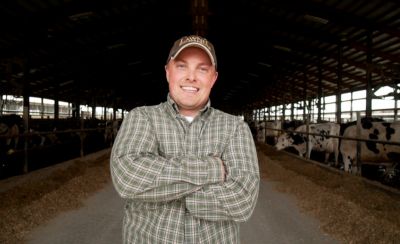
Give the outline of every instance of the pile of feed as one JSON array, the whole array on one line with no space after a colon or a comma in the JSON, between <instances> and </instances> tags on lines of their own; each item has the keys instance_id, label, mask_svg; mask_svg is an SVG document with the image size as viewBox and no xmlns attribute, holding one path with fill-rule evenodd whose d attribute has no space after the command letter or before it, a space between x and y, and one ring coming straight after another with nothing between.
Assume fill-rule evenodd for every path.
<instances>
[{"instance_id":1,"label":"pile of feed","mask_svg":"<svg viewBox=\"0 0 400 244\"><path fill-rule=\"evenodd\" d=\"M275 151L272 147L261 144L257 144L261 177L278 182L277 190L294 195L303 211L315 217L320 221L321 229L343 243L399 243L400 237L400 196L396 191L379 187L379 184L371 184L368 180L327 167L319 166L289 154Z\"/></svg>"},{"instance_id":2,"label":"pile of feed","mask_svg":"<svg viewBox=\"0 0 400 244\"><path fill-rule=\"evenodd\" d=\"M44 223L54 217L61 212L76 209L82 206L83 202L88 196L101 189L110 181L109 164L109 151L106 150L83 158L72 160L66 163L35 171L28 174L0 181L0 243L5 244L23 243L23 240L32 229Z\"/></svg>"},{"instance_id":3,"label":"pile of feed","mask_svg":"<svg viewBox=\"0 0 400 244\"><path fill-rule=\"evenodd\" d=\"M320 221L321 229L343 243L398 243L400 239L400 195L376 186L361 178L310 163L287 153L277 152L272 147L262 144L257 145L261 177L276 182L276 190L294 195L301 209L308 214L312 215ZM110 182L109 161L109 150L91 157L78 159L62 164L62 167L55 167L51 172L44 170L30 173L22 177L24 181L9 179L16 183L11 187L4 188L4 182L0 181L0 243L22 243L27 234L35 227L44 223L61 212L79 208L87 197L101 189Z\"/></svg>"}]
</instances>

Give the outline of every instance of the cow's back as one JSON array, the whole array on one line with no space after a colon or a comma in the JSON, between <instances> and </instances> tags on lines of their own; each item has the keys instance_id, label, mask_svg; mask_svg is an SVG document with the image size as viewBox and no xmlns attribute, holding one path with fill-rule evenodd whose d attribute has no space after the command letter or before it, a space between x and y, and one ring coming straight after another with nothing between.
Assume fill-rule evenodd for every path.
<instances>
[{"instance_id":1,"label":"cow's back","mask_svg":"<svg viewBox=\"0 0 400 244\"><path fill-rule=\"evenodd\" d=\"M360 139L368 139L384 141L396 142L400 142L400 123L373 122L367 127L362 127L360 130ZM393 160L393 156L397 158L400 153L400 146L371 142L361 142L361 160L367 162L380 162ZM340 151L344 157L349 157L353 160L355 159L356 155L357 142L353 140L346 140L342 139L340 147ZM343 137L357 138L357 125L351 125L344 130Z\"/></svg>"},{"instance_id":2,"label":"cow's back","mask_svg":"<svg viewBox=\"0 0 400 244\"><path fill-rule=\"evenodd\" d=\"M281 121L277 120L275 121L266 121L265 124L266 131L265 133L267 137L276 137L280 135L280 131L274 129L280 129L282 128L281 123L282 125Z\"/></svg>"},{"instance_id":3,"label":"cow's back","mask_svg":"<svg viewBox=\"0 0 400 244\"><path fill-rule=\"evenodd\" d=\"M334 152L338 150L339 142L339 138L327 137L330 135L339 136L340 130L340 125L335 123L322 123L318 124L309 124L309 133L321 134L321 136L314 135L310 135L310 140L312 144L312 149L318 151L323 151ZM307 132L307 125L302 125L295 129L300 132ZM305 138L307 134L303 134Z\"/></svg>"},{"instance_id":4,"label":"cow's back","mask_svg":"<svg viewBox=\"0 0 400 244\"><path fill-rule=\"evenodd\" d=\"M335 123L329 122L327 123L309 124L309 132L312 133L319 133L322 131L329 131L328 135L339 135L340 131L340 125ZM302 132L306 132L307 126L308 125L304 124L297 127L295 131Z\"/></svg>"}]
</instances>

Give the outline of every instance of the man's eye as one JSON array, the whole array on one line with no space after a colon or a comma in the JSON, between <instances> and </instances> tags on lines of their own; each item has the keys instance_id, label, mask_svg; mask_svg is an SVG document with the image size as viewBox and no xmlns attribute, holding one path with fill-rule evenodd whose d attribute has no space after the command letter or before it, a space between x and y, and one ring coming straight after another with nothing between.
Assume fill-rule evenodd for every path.
<instances>
[{"instance_id":1,"label":"man's eye","mask_svg":"<svg viewBox=\"0 0 400 244\"><path fill-rule=\"evenodd\" d=\"M207 72L208 70L208 68L202 67L200 69L201 72Z\"/></svg>"}]
</instances>

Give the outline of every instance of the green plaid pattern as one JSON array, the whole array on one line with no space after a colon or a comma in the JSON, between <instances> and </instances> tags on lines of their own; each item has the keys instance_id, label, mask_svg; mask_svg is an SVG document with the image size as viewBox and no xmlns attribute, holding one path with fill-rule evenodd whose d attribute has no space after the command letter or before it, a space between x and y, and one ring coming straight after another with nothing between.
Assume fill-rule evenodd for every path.
<instances>
[{"instance_id":1,"label":"green plaid pattern","mask_svg":"<svg viewBox=\"0 0 400 244\"><path fill-rule=\"evenodd\" d=\"M210 107L209 103L194 120L190 123L178 113L176 105L168 95L168 100L160 105L139 107L132 110L123 121L112 149L110 165L113 183L120 196L126 200L123 228L123 243L143 243L154 244L158 243L227 244L239 243L239 223L247 220L253 212L257 199L260 180L256 150L252 136L247 124L239 118ZM226 165L227 177L224 183L221 161Z\"/></svg>"}]
</instances>

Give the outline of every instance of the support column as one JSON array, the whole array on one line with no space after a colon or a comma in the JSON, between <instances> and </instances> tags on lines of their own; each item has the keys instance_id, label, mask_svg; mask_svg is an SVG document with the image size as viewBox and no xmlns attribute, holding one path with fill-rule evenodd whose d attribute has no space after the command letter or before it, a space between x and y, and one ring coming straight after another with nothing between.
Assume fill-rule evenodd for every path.
<instances>
[{"instance_id":1,"label":"support column","mask_svg":"<svg viewBox=\"0 0 400 244\"><path fill-rule=\"evenodd\" d=\"M27 90L27 88L24 88L23 103L23 114L24 128L24 132L27 133L29 132L29 112L30 108L29 99L29 93ZM29 137L25 136L24 139L24 158L23 173L28 173L28 147Z\"/></svg>"},{"instance_id":2,"label":"support column","mask_svg":"<svg viewBox=\"0 0 400 244\"><path fill-rule=\"evenodd\" d=\"M59 101L57 97L54 101L54 118L56 121L59 117Z\"/></svg>"},{"instance_id":3,"label":"support column","mask_svg":"<svg viewBox=\"0 0 400 244\"><path fill-rule=\"evenodd\" d=\"M398 119L398 103L399 99L398 99L400 92L399 94L399 90L397 82L395 82L395 86L394 93L395 94L394 99L395 104L394 109L394 121L397 121Z\"/></svg>"},{"instance_id":4,"label":"support column","mask_svg":"<svg viewBox=\"0 0 400 244\"><path fill-rule=\"evenodd\" d=\"M292 101L291 106L291 111L290 120L293 121L294 119L294 104Z\"/></svg>"},{"instance_id":5,"label":"support column","mask_svg":"<svg viewBox=\"0 0 400 244\"><path fill-rule=\"evenodd\" d=\"M303 120L304 122L307 118L307 110L306 112L307 106L307 99L308 95L307 93L308 79L305 71L303 72L304 74L304 80L303 93L304 97L303 102Z\"/></svg>"},{"instance_id":6,"label":"support column","mask_svg":"<svg viewBox=\"0 0 400 244\"><path fill-rule=\"evenodd\" d=\"M372 80L371 82L372 74L372 70L371 72L372 66L372 31L370 30L368 31L367 42L367 59L366 82L366 117L371 117L372 115L372 99L373 95L372 88Z\"/></svg>"},{"instance_id":7,"label":"support column","mask_svg":"<svg viewBox=\"0 0 400 244\"><path fill-rule=\"evenodd\" d=\"M322 121L321 116L321 109L322 89L323 91L322 84L322 68L321 64L322 60L320 60L318 67L318 93L317 110L318 108L317 115L317 122L320 123Z\"/></svg>"},{"instance_id":8,"label":"support column","mask_svg":"<svg viewBox=\"0 0 400 244\"><path fill-rule=\"evenodd\" d=\"M45 108L44 103L44 99L45 98L41 97L41 101L40 116L42 120L44 117L44 112Z\"/></svg>"},{"instance_id":9,"label":"support column","mask_svg":"<svg viewBox=\"0 0 400 244\"><path fill-rule=\"evenodd\" d=\"M96 107L94 104L92 107L92 119L95 119L96 117Z\"/></svg>"},{"instance_id":10,"label":"support column","mask_svg":"<svg viewBox=\"0 0 400 244\"><path fill-rule=\"evenodd\" d=\"M77 119L80 118L80 103L78 102L74 102L72 106L72 117Z\"/></svg>"},{"instance_id":11,"label":"support column","mask_svg":"<svg viewBox=\"0 0 400 244\"><path fill-rule=\"evenodd\" d=\"M343 40L341 40L338 47L338 57L337 76L337 80L336 99L336 122L340 124L341 122L341 91L343 67Z\"/></svg>"}]
</instances>

